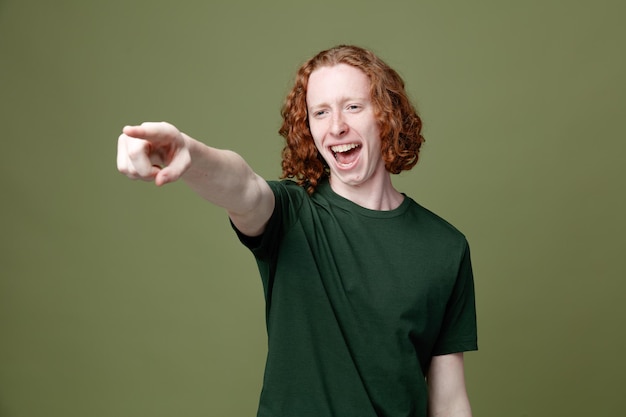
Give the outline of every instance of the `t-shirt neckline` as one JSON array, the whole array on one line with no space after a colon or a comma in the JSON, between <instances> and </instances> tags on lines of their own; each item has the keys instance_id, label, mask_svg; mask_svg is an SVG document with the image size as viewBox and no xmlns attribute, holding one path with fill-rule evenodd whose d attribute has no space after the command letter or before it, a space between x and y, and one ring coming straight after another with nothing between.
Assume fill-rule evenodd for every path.
<instances>
[{"instance_id":1,"label":"t-shirt neckline","mask_svg":"<svg viewBox=\"0 0 626 417\"><path fill-rule=\"evenodd\" d=\"M403 214L407 210L411 203L411 199L403 193L403 200L397 208L390 210L375 210L363 207L344 197L336 193L332 188L329 181L326 179L319 183L316 192L334 205L338 207L356 214L372 218L377 218L381 219L397 217Z\"/></svg>"}]
</instances>

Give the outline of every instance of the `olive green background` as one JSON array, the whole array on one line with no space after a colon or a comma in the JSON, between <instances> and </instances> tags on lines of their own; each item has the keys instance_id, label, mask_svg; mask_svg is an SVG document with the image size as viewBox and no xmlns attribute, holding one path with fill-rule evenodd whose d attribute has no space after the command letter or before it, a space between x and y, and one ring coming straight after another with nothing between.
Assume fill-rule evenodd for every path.
<instances>
[{"instance_id":1,"label":"olive green background","mask_svg":"<svg viewBox=\"0 0 626 417\"><path fill-rule=\"evenodd\" d=\"M265 1L0 0L0 183L2 199L0 269L0 417L254 416L266 352L262 289L252 257L237 241L222 210L208 205L179 183L157 188L153 184L130 181L115 170L116 139L125 124L166 120L213 146L237 150L264 178L275 179L280 173L279 109L298 66L313 53L340 43L355 43L373 50L400 72L423 118L427 142L417 168L396 178L397 187L453 223L467 235L472 247L478 297L480 351L466 355L468 389L476 416L622 416L625 380L625 183L626 24L626 3L619 1Z\"/></svg>"}]
</instances>

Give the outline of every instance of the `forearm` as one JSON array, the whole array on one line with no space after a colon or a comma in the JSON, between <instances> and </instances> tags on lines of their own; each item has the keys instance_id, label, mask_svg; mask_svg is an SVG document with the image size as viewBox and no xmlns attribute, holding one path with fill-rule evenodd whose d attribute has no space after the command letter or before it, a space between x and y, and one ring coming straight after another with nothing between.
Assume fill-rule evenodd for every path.
<instances>
[{"instance_id":1,"label":"forearm","mask_svg":"<svg viewBox=\"0 0 626 417\"><path fill-rule=\"evenodd\" d=\"M463 357L462 353L445 355L433 357L428 375L429 397L429 417L472 417L471 408L465 384Z\"/></svg>"},{"instance_id":2,"label":"forearm","mask_svg":"<svg viewBox=\"0 0 626 417\"><path fill-rule=\"evenodd\" d=\"M251 181L255 181L256 175L242 157L231 151L212 148L184 134L188 143L191 161L189 167L181 177L186 184L200 196L214 204L234 212L240 211L247 206L245 199L247 189Z\"/></svg>"},{"instance_id":3,"label":"forearm","mask_svg":"<svg viewBox=\"0 0 626 417\"><path fill-rule=\"evenodd\" d=\"M251 235L260 234L273 209L274 199L270 189L265 180L256 174L240 155L228 150L222 150L210 147L188 136L183 134L189 146L191 162L189 167L182 176L183 181L200 196L210 202L226 209L236 226L244 233Z\"/></svg>"},{"instance_id":4,"label":"forearm","mask_svg":"<svg viewBox=\"0 0 626 417\"><path fill-rule=\"evenodd\" d=\"M468 401L466 404L452 405L443 408L438 410L429 410L429 417L472 417L472 412Z\"/></svg>"}]
</instances>

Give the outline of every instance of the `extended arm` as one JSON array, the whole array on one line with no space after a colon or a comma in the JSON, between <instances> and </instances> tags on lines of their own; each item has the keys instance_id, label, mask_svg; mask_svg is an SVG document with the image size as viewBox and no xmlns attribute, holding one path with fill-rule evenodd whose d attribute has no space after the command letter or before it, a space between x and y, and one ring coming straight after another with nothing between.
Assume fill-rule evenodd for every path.
<instances>
[{"instance_id":1,"label":"extended arm","mask_svg":"<svg viewBox=\"0 0 626 417\"><path fill-rule=\"evenodd\" d=\"M429 417L471 417L472 413L465 385L463 353L456 353L447 355L433 356L427 378L429 389Z\"/></svg>"},{"instance_id":2,"label":"extended arm","mask_svg":"<svg viewBox=\"0 0 626 417\"><path fill-rule=\"evenodd\" d=\"M153 180L158 186L181 179L203 198L226 209L236 227L244 234L254 236L261 234L274 209L274 196L265 180L258 176L239 155L231 151L212 148L190 137L168 123L144 123L139 126L126 126L119 138L117 162L119 171L133 179Z\"/></svg>"}]
</instances>

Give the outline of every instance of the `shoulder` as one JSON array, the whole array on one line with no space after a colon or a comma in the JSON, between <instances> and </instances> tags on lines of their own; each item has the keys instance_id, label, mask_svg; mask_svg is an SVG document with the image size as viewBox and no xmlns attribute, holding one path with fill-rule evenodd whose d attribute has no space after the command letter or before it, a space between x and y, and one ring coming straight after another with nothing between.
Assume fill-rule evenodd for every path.
<instances>
[{"instance_id":1,"label":"shoulder","mask_svg":"<svg viewBox=\"0 0 626 417\"><path fill-rule=\"evenodd\" d=\"M405 218L407 222L404 227L407 227L407 232L402 235L408 236L415 246L419 248L423 253L427 253L432 260L437 259L447 262L459 263L469 254L469 244L465 235L455 226L447 220L411 199Z\"/></svg>"},{"instance_id":2,"label":"shoulder","mask_svg":"<svg viewBox=\"0 0 626 417\"><path fill-rule=\"evenodd\" d=\"M309 197L305 189L293 181L288 179L286 180L271 180L267 182L275 197L276 201L276 205L275 210L283 210L287 209L294 210L294 207L297 211L301 206L303 202L309 199Z\"/></svg>"},{"instance_id":3,"label":"shoulder","mask_svg":"<svg viewBox=\"0 0 626 417\"><path fill-rule=\"evenodd\" d=\"M439 235L452 239L465 241L466 239L465 235L454 225L439 215L421 205L409 197L407 197L410 203L408 211L413 218L420 223L421 227Z\"/></svg>"},{"instance_id":4,"label":"shoulder","mask_svg":"<svg viewBox=\"0 0 626 417\"><path fill-rule=\"evenodd\" d=\"M274 194L278 197L287 195L302 198L302 196L307 195L306 190L295 182L292 180L286 179L284 180L268 180L267 182L270 188Z\"/></svg>"}]
</instances>

